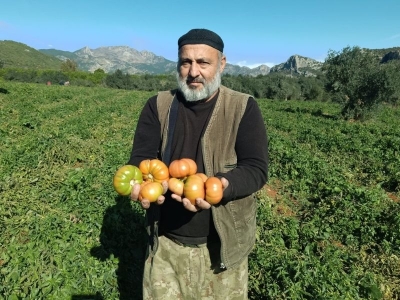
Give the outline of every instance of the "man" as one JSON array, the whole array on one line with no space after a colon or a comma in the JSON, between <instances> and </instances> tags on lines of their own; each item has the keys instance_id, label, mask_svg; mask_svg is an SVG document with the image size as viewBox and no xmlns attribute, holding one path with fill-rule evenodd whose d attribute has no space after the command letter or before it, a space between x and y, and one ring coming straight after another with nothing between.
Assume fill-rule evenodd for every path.
<instances>
[{"instance_id":1,"label":"man","mask_svg":"<svg viewBox=\"0 0 400 300\"><path fill-rule=\"evenodd\" d=\"M256 203L253 194L263 186L267 180L268 158L266 130L260 110L253 97L229 89L221 85L221 75L226 64L226 58L223 53L224 42L216 33L205 29L192 29L178 40L177 90L161 92L148 100L141 113L136 130L129 164L138 165L144 159L160 158L168 165L171 161L182 158L191 158L197 163L198 171L221 179L224 189L224 196L219 205L211 205L203 199L196 199L195 206L187 199L168 192L151 205L145 198L140 204L145 208L149 235L149 252L145 264L143 283L143 299L247 299L248 267L248 255L255 243L256 219ZM137 200L140 186L135 184L131 196L132 200Z\"/></svg>"}]
</instances>

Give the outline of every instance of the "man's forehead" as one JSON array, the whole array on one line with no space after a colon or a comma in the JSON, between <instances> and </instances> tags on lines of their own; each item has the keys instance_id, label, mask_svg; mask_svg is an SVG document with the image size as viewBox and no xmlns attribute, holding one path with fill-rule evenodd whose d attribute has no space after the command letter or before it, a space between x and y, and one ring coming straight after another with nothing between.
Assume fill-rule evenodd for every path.
<instances>
[{"instance_id":1,"label":"man's forehead","mask_svg":"<svg viewBox=\"0 0 400 300\"><path fill-rule=\"evenodd\" d=\"M219 51L215 49L214 48L204 44L187 44L180 48L179 53L179 57L192 57L194 56L199 57L203 56L204 57L218 57L218 55Z\"/></svg>"}]
</instances>

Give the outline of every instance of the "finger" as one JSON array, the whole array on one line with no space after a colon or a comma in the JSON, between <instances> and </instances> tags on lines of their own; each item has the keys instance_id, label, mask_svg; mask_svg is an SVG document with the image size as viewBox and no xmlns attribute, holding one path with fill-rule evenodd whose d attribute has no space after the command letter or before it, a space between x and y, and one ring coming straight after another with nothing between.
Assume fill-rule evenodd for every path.
<instances>
[{"instance_id":1,"label":"finger","mask_svg":"<svg viewBox=\"0 0 400 300\"><path fill-rule=\"evenodd\" d=\"M229 182L226 178L222 177L220 178L222 179L220 179L224 190L229 186Z\"/></svg>"},{"instance_id":2,"label":"finger","mask_svg":"<svg viewBox=\"0 0 400 300\"><path fill-rule=\"evenodd\" d=\"M196 212L200 209L198 208L190 202L190 200L186 198L183 198L182 201L183 205L185 208L186 209L193 212Z\"/></svg>"},{"instance_id":3,"label":"finger","mask_svg":"<svg viewBox=\"0 0 400 300\"><path fill-rule=\"evenodd\" d=\"M201 209L210 209L211 205L211 204L204 200L205 199L197 198L195 202L196 202L196 206Z\"/></svg>"},{"instance_id":4,"label":"finger","mask_svg":"<svg viewBox=\"0 0 400 300\"><path fill-rule=\"evenodd\" d=\"M157 204L160 205L164 203L165 199L165 197L163 196L159 196L157 200Z\"/></svg>"},{"instance_id":5,"label":"finger","mask_svg":"<svg viewBox=\"0 0 400 300\"><path fill-rule=\"evenodd\" d=\"M168 190L168 182L167 181L163 181L162 183L163 191L163 196Z\"/></svg>"},{"instance_id":6,"label":"finger","mask_svg":"<svg viewBox=\"0 0 400 300\"><path fill-rule=\"evenodd\" d=\"M179 202L182 202L182 197L176 194L171 194L171 198L174 199Z\"/></svg>"},{"instance_id":7,"label":"finger","mask_svg":"<svg viewBox=\"0 0 400 300\"><path fill-rule=\"evenodd\" d=\"M140 203L144 209L148 209L150 206L150 201L146 199L142 199L140 202Z\"/></svg>"},{"instance_id":8,"label":"finger","mask_svg":"<svg viewBox=\"0 0 400 300\"><path fill-rule=\"evenodd\" d=\"M134 201L138 200L139 195L140 191L140 184L134 184L132 187L131 194L130 196L132 201Z\"/></svg>"}]
</instances>

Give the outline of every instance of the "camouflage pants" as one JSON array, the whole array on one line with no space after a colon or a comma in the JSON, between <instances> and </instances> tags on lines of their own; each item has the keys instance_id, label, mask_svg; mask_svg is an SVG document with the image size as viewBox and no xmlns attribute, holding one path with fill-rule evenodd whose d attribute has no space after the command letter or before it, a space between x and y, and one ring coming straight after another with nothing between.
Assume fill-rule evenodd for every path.
<instances>
[{"instance_id":1,"label":"camouflage pants","mask_svg":"<svg viewBox=\"0 0 400 300\"><path fill-rule=\"evenodd\" d=\"M219 252L219 245L211 246L204 244L197 247L190 247L180 245L166 237L162 236L159 239L159 246L154 257L148 257L145 262L143 282L143 299L184 299L182 300L223 299L231 300L238 299L247 299L248 279L248 260L246 259L237 268L231 269L220 269Z\"/></svg>"}]
</instances>

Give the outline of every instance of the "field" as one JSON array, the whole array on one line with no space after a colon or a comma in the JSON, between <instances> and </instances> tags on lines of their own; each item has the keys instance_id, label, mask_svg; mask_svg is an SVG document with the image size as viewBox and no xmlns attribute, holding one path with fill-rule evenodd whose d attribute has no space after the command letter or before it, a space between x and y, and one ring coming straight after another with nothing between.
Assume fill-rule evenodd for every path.
<instances>
[{"instance_id":1,"label":"field","mask_svg":"<svg viewBox=\"0 0 400 300\"><path fill-rule=\"evenodd\" d=\"M144 254L143 210L136 204L116 195L111 184L114 171L128 160L136 123L142 106L151 93L108 89L11 83L0 81L0 299L140 299L142 263ZM259 99L270 141L270 180L263 190L257 193L259 203L257 244L250 256L250 275L249 298L254 299L400 299L400 109L385 107L376 112L375 118L363 123L342 120L337 118L340 108L334 104L318 102L274 101Z\"/></svg>"}]
</instances>

